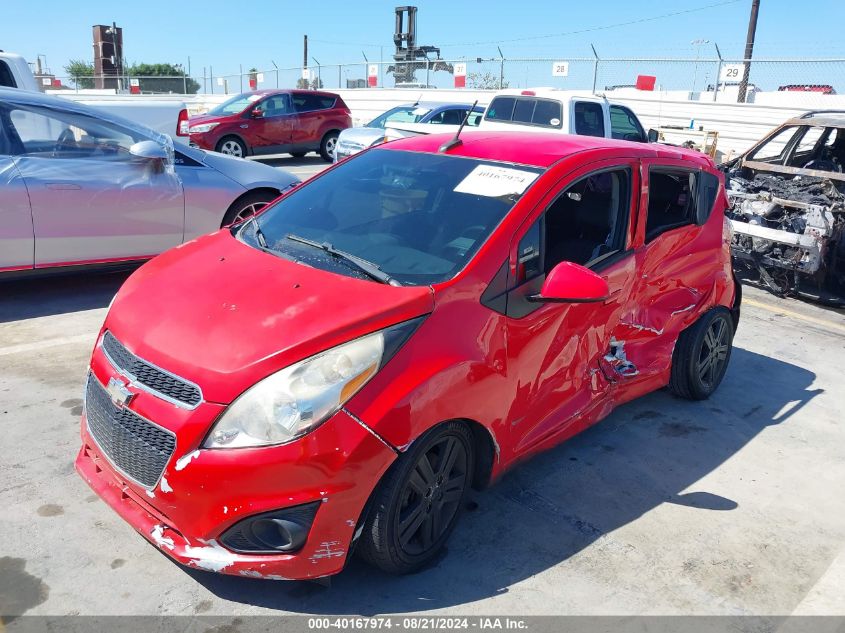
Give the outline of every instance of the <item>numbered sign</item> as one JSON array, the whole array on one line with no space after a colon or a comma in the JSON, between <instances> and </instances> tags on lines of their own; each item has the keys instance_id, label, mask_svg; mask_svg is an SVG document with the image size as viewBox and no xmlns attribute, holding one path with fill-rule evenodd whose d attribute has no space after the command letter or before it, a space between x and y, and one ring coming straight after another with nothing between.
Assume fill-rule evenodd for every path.
<instances>
[{"instance_id":1,"label":"numbered sign","mask_svg":"<svg viewBox=\"0 0 845 633\"><path fill-rule=\"evenodd\" d=\"M311 80L311 73L309 69L307 68L302 68L301 78L307 81Z\"/></svg>"},{"instance_id":2,"label":"numbered sign","mask_svg":"<svg viewBox=\"0 0 845 633\"><path fill-rule=\"evenodd\" d=\"M467 67L466 63L458 63L454 65L453 75L454 73L454 88L464 88L466 85L466 81Z\"/></svg>"},{"instance_id":3,"label":"numbered sign","mask_svg":"<svg viewBox=\"0 0 845 633\"><path fill-rule=\"evenodd\" d=\"M744 68L743 64L724 64L721 69L719 80L723 82L738 82L742 80Z\"/></svg>"},{"instance_id":4,"label":"numbered sign","mask_svg":"<svg viewBox=\"0 0 845 633\"><path fill-rule=\"evenodd\" d=\"M48 77L43 77L42 80L42 85L45 86L52 86L53 82L52 78Z\"/></svg>"},{"instance_id":5,"label":"numbered sign","mask_svg":"<svg viewBox=\"0 0 845 633\"><path fill-rule=\"evenodd\" d=\"M552 75L558 77L567 77L569 73L569 63L566 61L557 61L553 63Z\"/></svg>"},{"instance_id":6,"label":"numbered sign","mask_svg":"<svg viewBox=\"0 0 845 633\"><path fill-rule=\"evenodd\" d=\"M218 77L217 80L217 85L220 86L224 86L225 81L223 77Z\"/></svg>"},{"instance_id":7,"label":"numbered sign","mask_svg":"<svg viewBox=\"0 0 845 633\"><path fill-rule=\"evenodd\" d=\"M256 78L257 82L259 83L263 83L264 81L264 74L262 73L257 73Z\"/></svg>"}]
</instances>

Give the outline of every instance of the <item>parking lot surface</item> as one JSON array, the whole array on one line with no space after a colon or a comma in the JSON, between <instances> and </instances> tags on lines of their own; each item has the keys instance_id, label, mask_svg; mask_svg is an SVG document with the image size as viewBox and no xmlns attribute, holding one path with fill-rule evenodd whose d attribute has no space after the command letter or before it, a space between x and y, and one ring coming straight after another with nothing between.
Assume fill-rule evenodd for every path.
<instances>
[{"instance_id":1,"label":"parking lot surface","mask_svg":"<svg viewBox=\"0 0 845 633\"><path fill-rule=\"evenodd\" d=\"M3 435L0 457L0 612L7 614L250 614L254 613L361 614L428 612L464 614L845 614L845 485L842 356L845 351L845 321L841 313L790 300L782 300L748 287L732 360L724 383L709 401L690 403L660 391L624 406L589 431L515 469L492 488L474 495L474 509L466 512L439 562L414 576L389 577L353 559L328 588L311 583L277 582L215 575L179 567L142 539L92 492L73 470L87 361L110 300L126 273L8 282L0 285L0 423Z\"/></svg>"}]
</instances>

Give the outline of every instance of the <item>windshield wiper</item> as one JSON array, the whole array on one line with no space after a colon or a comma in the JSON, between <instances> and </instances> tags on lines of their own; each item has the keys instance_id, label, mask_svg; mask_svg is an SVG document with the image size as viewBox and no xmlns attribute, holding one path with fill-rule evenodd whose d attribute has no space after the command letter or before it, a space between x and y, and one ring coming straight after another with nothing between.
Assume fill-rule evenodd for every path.
<instances>
[{"instance_id":1,"label":"windshield wiper","mask_svg":"<svg viewBox=\"0 0 845 633\"><path fill-rule=\"evenodd\" d=\"M249 221L253 226L255 235L257 240L259 244L262 249L269 252L270 250L265 236L257 221L257 216L254 214Z\"/></svg>"},{"instance_id":2,"label":"windshield wiper","mask_svg":"<svg viewBox=\"0 0 845 633\"><path fill-rule=\"evenodd\" d=\"M380 269L379 265L344 251L336 249L333 245L327 242L318 242L292 234L289 234L285 237L290 240L310 246L324 251L333 256L352 264L352 265L372 278L382 283L394 286L400 286L401 284L387 273Z\"/></svg>"}]
</instances>

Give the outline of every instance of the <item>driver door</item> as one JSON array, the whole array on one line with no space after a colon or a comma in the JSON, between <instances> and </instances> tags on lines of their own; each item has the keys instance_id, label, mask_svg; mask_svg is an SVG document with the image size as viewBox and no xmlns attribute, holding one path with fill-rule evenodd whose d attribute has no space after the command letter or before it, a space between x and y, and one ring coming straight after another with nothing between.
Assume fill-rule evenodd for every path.
<instances>
[{"instance_id":1,"label":"driver door","mask_svg":"<svg viewBox=\"0 0 845 633\"><path fill-rule=\"evenodd\" d=\"M548 440L557 441L577 432L602 417L611 409L614 384L632 370L621 362L625 351L614 347L613 334L628 305L635 274L635 258L630 247L633 237L631 226L635 213L639 179L636 161L610 160L592 164L564 179L548 196L539 210L539 217L529 218L512 248L512 270L516 270L507 302L508 320L508 366L514 377L517 392L509 416L516 454L527 452ZM539 292L548 272L561 261L571 261L586 266L606 279L611 293L606 301L591 303L535 303L527 298Z\"/></svg>"},{"instance_id":2,"label":"driver door","mask_svg":"<svg viewBox=\"0 0 845 633\"><path fill-rule=\"evenodd\" d=\"M12 134L19 140L14 161L27 189L31 205L35 245L35 267L148 258L182 242L184 226L184 199L181 184L171 164L163 165L134 157L129 150L135 142L148 139L118 125L72 111L21 105L12 107L9 116Z\"/></svg>"}]
</instances>

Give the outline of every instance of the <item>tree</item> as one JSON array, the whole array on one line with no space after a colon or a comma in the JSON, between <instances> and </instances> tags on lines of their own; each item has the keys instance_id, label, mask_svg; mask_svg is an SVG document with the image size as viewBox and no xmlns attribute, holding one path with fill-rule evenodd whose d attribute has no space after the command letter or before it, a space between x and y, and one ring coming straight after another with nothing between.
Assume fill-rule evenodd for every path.
<instances>
[{"instance_id":1,"label":"tree","mask_svg":"<svg viewBox=\"0 0 845 633\"><path fill-rule=\"evenodd\" d=\"M500 87L500 77L494 73L488 72L481 73L479 72L472 72L467 75L467 87L475 89L481 89L488 90L508 88L509 84L507 81L502 81L502 85Z\"/></svg>"},{"instance_id":2,"label":"tree","mask_svg":"<svg viewBox=\"0 0 845 633\"><path fill-rule=\"evenodd\" d=\"M94 88L94 68L93 63L84 61L79 59L71 59L68 64L64 66L65 73L70 77L70 81L79 89L90 89Z\"/></svg>"},{"instance_id":3,"label":"tree","mask_svg":"<svg viewBox=\"0 0 845 633\"><path fill-rule=\"evenodd\" d=\"M134 63L126 68L126 75L132 78L138 78L141 92L164 93L196 94L201 86L198 82L187 76L182 66L178 64L158 63L154 64L140 63Z\"/></svg>"},{"instance_id":4,"label":"tree","mask_svg":"<svg viewBox=\"0 0 845 633\"><path fill-rule=\"evenodd\" d=\"M306 79L302 78L298 79L296 85L296 89L310 89L315 90L322 89L324 85L322 81L318 76L314 76L310 81Z\"/></svg>"}]
</instances>

